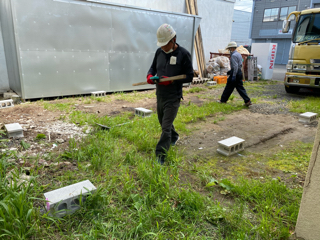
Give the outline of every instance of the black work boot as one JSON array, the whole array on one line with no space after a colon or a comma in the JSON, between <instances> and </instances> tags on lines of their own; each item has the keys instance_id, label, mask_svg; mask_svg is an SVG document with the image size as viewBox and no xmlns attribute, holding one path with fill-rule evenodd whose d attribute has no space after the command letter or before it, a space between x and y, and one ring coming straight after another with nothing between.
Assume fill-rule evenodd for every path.
<instances>
[{"instance_id":1,"label":"black work boot","mask_svg":"<svg viewBox=\"0 0 320 240\"><path fill-rule=\"evenodd\" d=\"M251 101L248 101L248 102L244 104L244 105L248 107L252 105Z\"/></svg>"},{"instance_id":2,"label":"black work boot","mask_svg":"<svg viewBox=\"0 0 320 240\"><path fill-rule=\"evenodd\" d=\"M158 156L157 157L157 161L160 165L164 165L165 161L165 155L160 155Z\"/></svg>"}]
</instances>

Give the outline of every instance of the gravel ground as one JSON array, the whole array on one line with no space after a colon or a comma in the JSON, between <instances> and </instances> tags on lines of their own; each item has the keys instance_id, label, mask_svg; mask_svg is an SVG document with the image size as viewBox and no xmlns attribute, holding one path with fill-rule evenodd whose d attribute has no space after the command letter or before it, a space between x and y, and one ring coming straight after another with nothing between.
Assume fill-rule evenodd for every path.
<instances>
[{"instance_id":1,"label":"gravel ground","mask_svg":"<svg viewBox=\"0 0 320 240\"><path fill-rule=\"evenodd\" d=\"M273 114L292 114L296 115L296 113L289 112L289 110L287 107L287 103L282 102L278 102L280 103L270 104L264 103L254 104L251 106L250 107L250 111L254 113L259 113L268 115Z\"/></svg>"},{"instance_id":2,"label":"gravel ground","mask_svg":"<svg viewBox=\"0 0 320 240\"><path fill-rule=\"evenodd\" d=\"M264 92L263 90L263 95L266 95L271 97L275 95L277 95L277 100L289 100L287 101L294 100L301 100L307 97L312 96L320 97L320 89L300 89L299 93L297 94L290 94L286 93L285 89L284 84L280 82L280 83L273 85L266 85Z\"/></svg>"},{"instance_id":3,"label":"gravel ground","mask_svg":"<svg viewBox=\"0 0 320 240\"><path fill-rule=\"evenodd\" d=\"M264 90L260 93L250 95L251 98L262 96L267 97L269 102L271 101L271 104L266 103L262 103L254 104L250 107L250 111L255 113L259 113L268 115L273 114L283 114L300 115L296 113L290 112L289 113L288 104L291 101L295 101L302 100L307 97L312 96L320 97L320 92L316 90L305 89L301 89L298 94L290 94L286 93L283 83L279 83L275 85L266 85Z\"/></svg>"}]
</instances>

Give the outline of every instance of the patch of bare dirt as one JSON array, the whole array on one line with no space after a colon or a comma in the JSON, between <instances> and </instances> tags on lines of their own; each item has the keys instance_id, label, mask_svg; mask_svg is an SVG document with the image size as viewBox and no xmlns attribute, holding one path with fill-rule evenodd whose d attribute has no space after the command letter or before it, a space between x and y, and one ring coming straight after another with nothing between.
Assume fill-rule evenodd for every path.
<instances>
[{"instance_id":1,"label":"patch of bare dirt","mask_svg":"<svg viewBox=\"0 0 320 240\"><path fill-rule=\"evenodd\" d=\"M300 140L304 142L313 142L315 136L317 123L315 122L311 124L303 124L298 122L298 116L286 115L266 115L258 113L253 113L248 110L244 110L225 116L225 120L214 123L214 118L209 118L205 121L192 125L192 128L201 129L194 131L191 136L186 136L176 145L185 146L185 153L191 156L195 155L203 157L217 155L218 141L234 136L241 138L245 140L245 149L251 152L273 152L284 147L293 141Z\"/></svg>"},{"instance_id":2,"label":"patch of bare dirt","mask_svg":"<svg viewBox=\"0 0 320 240\"><path fill-rule=\"evenodd\" d=\"M218 157L220 160L216 163L215 168L220 169L219 176L212 176L216 178L223 178L235 175L235 169L242 168L241 162L246 162L252 153L268 156L283 150L293 142L299 140L306 143L313 143L318 123L305 124L298 122L298 115L291 114L287 115L282 114L276 115L268 115L252 112L248 109L225 116L225 120L215 123L213 118L209 118L192 126L191 128L200 129L195 131L189 136L183 136L177 144L178 147L182 149L187 156L185 159L191 164L199 161L206 161ZM298 185L303 186L305 174L297 173L295 178L290 178L293 174L270 168L262 162L256 161L252 164L245 163L243 176L255 179L263 179L264 174L267 173L274 178L285 182L289 185ZM245 140L245 151L239 153L229 157L223 157L217 152L218 142L232 136L236 136ZM214 196L219 197L219 194Z\"/></svg>"}]
</instances>

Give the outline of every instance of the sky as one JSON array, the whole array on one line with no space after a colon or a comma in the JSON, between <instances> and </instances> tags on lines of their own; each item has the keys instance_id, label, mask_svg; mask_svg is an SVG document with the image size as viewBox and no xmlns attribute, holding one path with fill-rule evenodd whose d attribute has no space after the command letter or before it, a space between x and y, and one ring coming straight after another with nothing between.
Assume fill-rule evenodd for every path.
<instances>
[{"instance_id":1,"label":"sky","mask_svg":"<svg viewBox=\"0 0 320 240\"><path fill-rule=\"evenodd\" d=\"M252 10L253 0L236 0L234 7L234 9L243 11L252 12Z\"/></svg>"}]
</instances>

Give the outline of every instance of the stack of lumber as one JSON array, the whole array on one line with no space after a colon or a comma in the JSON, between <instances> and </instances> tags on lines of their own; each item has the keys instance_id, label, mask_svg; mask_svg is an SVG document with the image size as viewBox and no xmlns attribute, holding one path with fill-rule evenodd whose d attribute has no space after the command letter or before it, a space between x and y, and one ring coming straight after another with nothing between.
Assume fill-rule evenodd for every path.
<instances>
[{"instance_id":1,"label":"stack of lumber","mask_svg":"<svg viewBox=\"0 0 320 240\"><path fill-rule=\"evenodd\" d=\"M199 27L196 34L195 41L195 45L194 43L198 69L200 78L201 77L202 78L206 77L206 65L204 52L202 38L200 25ZM197 15L198 15L198 13L197 0L186 0L187 10L188 14Z\"/></svg>"}]
</instances>

